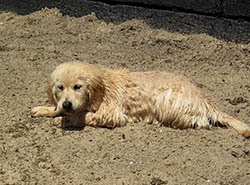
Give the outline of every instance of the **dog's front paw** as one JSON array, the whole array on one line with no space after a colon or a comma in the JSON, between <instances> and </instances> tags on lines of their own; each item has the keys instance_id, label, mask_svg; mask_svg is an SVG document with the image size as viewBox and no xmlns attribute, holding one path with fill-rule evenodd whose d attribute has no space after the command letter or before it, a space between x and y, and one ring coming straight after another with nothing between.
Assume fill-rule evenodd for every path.
<instances>
[{"instance_id":1,"label":"dog's front paw","mask_svg":"<svg viewBox=\"0 0 250 185\"><path fill-rule=\"evenodd\" d=\"M34 107L31 111L31 116L34 117L50 116L54 111L55 113L55 109L54 107L38 106L39 107Z\"/></svg>"},{"instance_id":2,"label":"dog's front paw","mask_svg":"<svg viewBox=\"0 0 250 185\"><path fill-rule=\"evenodd\" d=\"M60 128L62 127L62 117L57 117L53 118L53 120L51 122L53 126Z\"/></svg>"}]
</instances>

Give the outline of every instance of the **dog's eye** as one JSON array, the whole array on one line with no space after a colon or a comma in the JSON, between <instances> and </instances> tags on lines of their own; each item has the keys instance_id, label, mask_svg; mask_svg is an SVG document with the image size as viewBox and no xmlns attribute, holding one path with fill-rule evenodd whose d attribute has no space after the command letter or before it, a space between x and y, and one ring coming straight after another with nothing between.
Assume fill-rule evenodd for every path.
<instances>
[{"instance_id":1,"label":"dog's eye","mask_svg":"<svg viewBox=\"0 0 250 185\"><path fill-rule=\"evenodd\" d=\"M58 85L57 88L62 91L64 90L64 89L63 85Z\"/></svg>"},{"instance_id":2,"label":"dog's eye","mask_svg":"<svg viewBox=\"0 0 250 185\"><path fill-rule=\"evenodd\" d=\"M82 86L77 84L76 85L75 84L73 88L75 91L81 89Z\"/></svg>"}]
</instances>

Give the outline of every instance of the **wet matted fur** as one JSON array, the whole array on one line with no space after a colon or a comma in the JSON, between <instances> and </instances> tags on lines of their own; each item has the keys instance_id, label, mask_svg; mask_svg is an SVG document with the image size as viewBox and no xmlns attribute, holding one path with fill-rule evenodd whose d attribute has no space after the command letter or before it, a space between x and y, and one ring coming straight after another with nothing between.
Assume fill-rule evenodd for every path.
<instances>
[{"instance_id":1,"label":"wet matted fur","mask_svg":"<svg viewBox=\"0 0 250 185\"><path fill-rule=\"evenodd\" d=\"M207 128L211 126L232 127L239 133L246 137L250 137L250 127L244 123L219 110L215 105L209 102L207 98L199 90L199 89L183 77L169 73L161 72L130 72L126 70L110 70L79 62L68 62L60 65L54 70L49 81L48 94L50 102L55 106L50 107L42 106L36 107L32 109L32 115L36 117L44 116L55 117L61 117L62 125L75 126L86 126L115 127L137 122L158 123L174 128Z\"/></svg>"}]
</instances>

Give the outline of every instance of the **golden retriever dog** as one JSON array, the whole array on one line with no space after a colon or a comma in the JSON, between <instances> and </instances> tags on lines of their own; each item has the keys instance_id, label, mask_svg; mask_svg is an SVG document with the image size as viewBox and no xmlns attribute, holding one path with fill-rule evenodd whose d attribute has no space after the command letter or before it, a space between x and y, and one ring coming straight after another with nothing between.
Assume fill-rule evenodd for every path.
<instances>
[{"instance_id":1,"label":"golden retriever dog","mask_svg":"<svg viewBox=\"0 0 250 185\"><path fill-rule=\"evenodd\" d=\"M199 89L183 77L169 73L161 72L130 72L126 70L110 70L79 62L68 62L60 65L54 70L49 81L48 94L49 99L53 107L41 106L33 108L31 112L34 117L46 116L51 117L60 117L62 126L79 127L87 125L91 126L110 127L112 128L125 125L129 123L143 122L148 123L157 123L174 128L184 129L185 128L209 128L210 126L231 127L241 134L246 137L250 137L250 127L246 124L232 117L221 111L202 94Z\"/></svg>"}]
</instances>

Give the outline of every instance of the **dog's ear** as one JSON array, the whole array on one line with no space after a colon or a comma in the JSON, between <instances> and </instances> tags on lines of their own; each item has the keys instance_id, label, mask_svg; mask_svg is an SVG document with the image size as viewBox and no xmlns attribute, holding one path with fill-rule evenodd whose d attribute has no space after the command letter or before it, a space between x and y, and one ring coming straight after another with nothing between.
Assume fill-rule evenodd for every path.
<instances>
[{"instance_id":1,"label":"dog's ear","mask_svg":"<svg viewBox=\"0 0 250 185\"><path fill-rule=\"evenodd\" d=\"M50 80L48 80L47 85L47 91L48 99L51 104L56 105L56 101L55 101L52 89L52 81Z\"/></svg>"},{"instance_id":2,"label":"dog's ear","mask_svg":"<svg viewBox=\"0 0 250 185\"><path fill-rule=\"evenodd\" d=\"M103 101L103 100L105 93L105 87L101 78L96 77L95 79L91 80L89 84L88 85L89 103L89 111L94 112L96 112Z\"/></svg>"}]
</instances>

